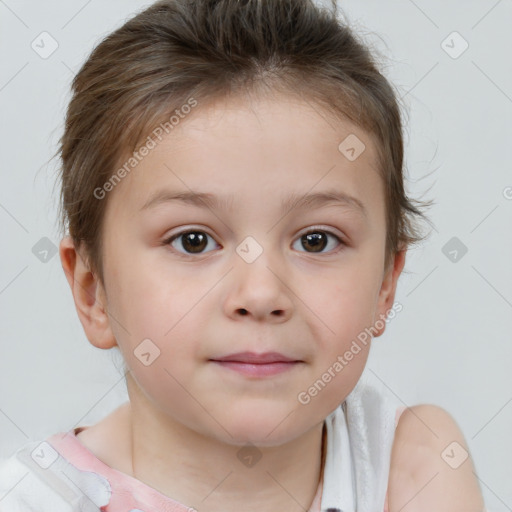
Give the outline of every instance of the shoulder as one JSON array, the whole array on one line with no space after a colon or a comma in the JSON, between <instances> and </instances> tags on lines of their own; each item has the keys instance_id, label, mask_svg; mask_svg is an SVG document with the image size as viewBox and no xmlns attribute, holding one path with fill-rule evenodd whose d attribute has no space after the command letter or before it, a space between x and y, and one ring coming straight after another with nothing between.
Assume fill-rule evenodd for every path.
<instances>
[{"instance_id":1,"label":"shoulder","mask_svg":"<svg viewBox=\"0 0 512 512\"><path fill-rule=\"evenodd\" d=\"M446 411L440 407L428 404L423 404L408 408L402 413L396 429L392 451L388 490L389 512L399 511L410 512L429 510L457 512L481 512L484 507L478 482L474 472L474 468L464 436L453 417Z\"/></svg>"},{"instance_id":2,"label":"shoulder","mask_svg":"<svg viewBox=\"0 0 512 512\"><path fill-rule=\"evenodd\" d=\"M89 468L82 469L75 466L72 459L65 458L49 441L61 435L56 434L46 440L30 441L21 446L12 456L0 462L0 512L75 512L89 510L91 501L102 507L108 504L111 492L110 485L107 479ZM82 456L81 463L85 462ZM81 490L87 489L86 493Z\"/></svg>"},{"instance_id":3,"label":"shoulder","mask_svg":"<svg viewBox=\"0 0 512 512\"><path fill-rule=\"evenodd\" d=\"M72 510L66 504L62 502L62 498L53 490L49 486L45 485L38 475L18 458L18 454L21 453L29 457L39 443L29 442L18 450L16 453L9 458L0 461L0 512L39 512L49 510L53 512L69 512Z\"/></svg>"}]
</instances>

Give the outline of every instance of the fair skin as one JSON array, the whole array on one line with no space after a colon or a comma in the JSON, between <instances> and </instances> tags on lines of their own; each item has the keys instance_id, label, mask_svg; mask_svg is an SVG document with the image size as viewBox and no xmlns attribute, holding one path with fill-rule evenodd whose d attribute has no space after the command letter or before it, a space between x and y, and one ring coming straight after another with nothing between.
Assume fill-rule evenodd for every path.
<instances>
[{"instance_id":1,"label":"fair skin","mask_svg":"<svg viewBox=\"0 0 512 512\"><path fill-rule=\"evenodd\" d=\"M389 512L438 512L458 511L484 512L484 503L467 444L461 431L451 416L441 408L431 405L419 405L404 411L397 427L392 452L388 492ZM464 459L462 450L468 451L468 457ZM455 441L460 446L452 445ZM441 457L444 452L445 458Z\"/></svg>"},{"instance_id":2,"label":"fair skin","mask_svg":"<svg viewBox=\"0 0 512 512\"><path fill-rule=\"evenodd\" d=\"M297 395L310 387L350 346L357 335L383 317L393 305L397 282L405 262L405 251L400 251L384 269L385 227L384 187L377 170L375 140L349 122L335 121L301 100L283 97L231 100L196 110L157 145L128 176L109 193L105 219L103 258L105 281L102 285L87 266L83 251L76 251L68 236L61 241L60 255L87 338L95 346L106 350L118 345L128 366L127 383L130 401L100 423L80 433L80 440L104 462L200 512L307 511L317 490L321 467L321 440L323 420L341 403L356 384L364 368L370 344L364 347L334 379L306 404L298 402ZM397 432L392 460L416 476L403 483L403 474L391 466L389 502L391 512L400 509L426 476L416 468L414 460L425 462L424 451L411 461L415 447L426 444L407 410ZM278 351L301 362L282 374L256 380L221 367L210 359L240 351ZM356 198L365 206L365 215L346 203L323 203L282 210L281 201L293 192L299 196L333 189ZM143 209L153 195L163 190L175 192L207 192L219 197L233 193L232 203L224 208L204 207L176 201L161 201ZM453 440L461 436L456 426L449 425L443 410L428 407L420 410L427 422L438 416L440 432ZM353 162L339 152L338 144L354 133L367 147ZM237 247L250 235L264 252L250 264L237 253ZM161 354L146 367L133 352L148 338ZM470 473L456 470L450 482L476 497L478 489ZM242 465L237 454L248 442L257 447L261 459L253 466ZM309 232L324 234L320 252L302 236ZM204 243L197 254L186 232L202 232ZM444 496L435 510L482 510L478 508L444 508ZM404 511L416 511L414 500ZM165 244L178 231L183 235Z\"/></svg>"}]
</instances>

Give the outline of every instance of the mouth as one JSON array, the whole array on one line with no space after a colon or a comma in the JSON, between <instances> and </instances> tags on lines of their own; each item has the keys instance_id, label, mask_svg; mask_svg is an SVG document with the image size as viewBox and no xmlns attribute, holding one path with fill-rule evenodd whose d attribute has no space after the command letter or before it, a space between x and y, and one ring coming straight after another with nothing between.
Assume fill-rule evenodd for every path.
<instances>
[{"instance_id":1,"label":"mouth","mask_svg":"<svg viewBox=\"0 0 512 512\"><path fill-rule=\"evenodd\" d=\"M275 352L270 352L262 354L258 354L249 352L243 352L209 360L220 367L236 372L245 376L254 377L266 377L276 375L292 369L300 365L303 361L294 359Z\"/></svg>"},{"instance_id":2,"label":"mouth","mask_svg":"<svg viewBox=\"0 0 512 512\"><path fill-rule=\"evenodd\" d=\"M268 352L260 354L252 352L240 352L212 359L212 361L221 362L228 362L252 364L268 364L283 363L304 362L299 360L286 356L277 352Z\"/></svg>"}]
</instances>

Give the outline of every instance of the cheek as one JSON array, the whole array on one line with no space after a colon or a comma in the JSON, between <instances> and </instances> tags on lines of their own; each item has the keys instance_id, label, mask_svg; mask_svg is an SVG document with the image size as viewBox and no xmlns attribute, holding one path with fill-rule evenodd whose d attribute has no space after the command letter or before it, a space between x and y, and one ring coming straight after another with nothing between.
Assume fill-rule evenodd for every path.
<instances>
[{"instance_id":1,"label":"cheek","mask_svg":"<svg viewBox=\"0 0 512 512\"><path fill-rule=\"evenodd\" d=\"M112 282L109 304L113 318L111 325L118 343L123 346L125 353L132 352L145 339L151 339L168 361L173 361L185 352L192 351L197 338L195 334L203 328L198 321L198 312L204 307L201 299L205 297L211 287L211 283L188 278L176 273L164 275L156 266L138 265L137 260L133 259L130 266L119 266L116 270L115 282Z\"/></svg>"},{"instance_id":2,"label":"cheek","mask_svg":"<svg viewBox=\"0 0 512 512\"><path fill-rule=\"evenodd\" d=\"M130 379L136 380L136 385L131 390L131 398L137 394L143 395L143 400L138 402L149 401L159 410L177 419L192 429L198 424L208 423L210 417L205 414L200 404L191 397L200 395L202 389L196 387L193 381L189 379L195 369L187 364L188 358L181 356L173 350L163 346L160 355L150 365L146 366L130 353L126 362L130 369Z\"/></svg>"},{"instance_id":3,"label":"cheek","mask_svg":"<svg viewBox=\"0 0 512 512\"><path fill-rule=\"evenodd\" d=\"M371 317L373 293L370 287L356 280L346 282L333 287L329 300L325 297L318 301L318 310L321 321L315 323L320 326L314 334L317 346L317 360L314 371L314 379L311 383L313 386L316 379L327 383L324 396L325 406L332 410L349 394L363 373L368 358L371 342L371 336L364 330L370 325Z\"/></svg>"},{"instance_id":4,"label":"cheek","mask_svg":"<svg viewBox=\"0 0 512 512\"><path fill-rule=\"evenodd\" d=\"M329 275L323 282L310 289L304 301L318 317L318 323L324 326L325 332L339 340L347 340L349 336L354 336L371 322L375 299L375 285L370 274L360 271L356 271L353 267L344 272Z\"/></svg>"},{"instance_id":5,"label":"cheek","mask_svg":"<svg viewBox=\"0 0 512 512\"><path fill-rule=\"evenodd\" d=\"M117 278L119 289L122 309L143 319L153 319L158 318L164 322L168 315L168 323L175 317L185 313L186 307L197 293L198 282L193 280L187 280L177 272L170 272L170 269L154 261L148 260L142 253L140 259L132 258L130 264L120 268Z\"/></svg>"}]
</instances>

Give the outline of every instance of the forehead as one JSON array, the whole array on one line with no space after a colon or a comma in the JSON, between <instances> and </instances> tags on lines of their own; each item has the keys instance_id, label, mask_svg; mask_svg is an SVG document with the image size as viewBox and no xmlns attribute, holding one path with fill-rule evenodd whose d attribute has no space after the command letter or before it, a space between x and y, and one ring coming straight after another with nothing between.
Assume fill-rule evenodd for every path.
<instances>
[{"instance_id":1,"label":"forehead","mask_svg":"<svg viewBox=\"0 0 512 512\"><path fill-rule=\"evenodd\" d=\"M109 196L109 209L121 214L123 210L140 211L159 191L190 192L209 192L228 202L234 208L258 204L262 207L295 195L335 189L362 201L371 215L381 215L383 206L383 184L379 175L375 141L373 136L348 121L341 121L315 105L291 96L279 95L269 98L254 98L240 97L225 99L206 105L199 103L191 113L184 115L168 134L164 132L160 140L153 136L155 145Z\"/></svg>"}]
</instances>

